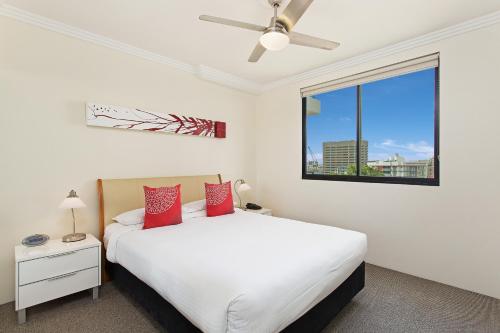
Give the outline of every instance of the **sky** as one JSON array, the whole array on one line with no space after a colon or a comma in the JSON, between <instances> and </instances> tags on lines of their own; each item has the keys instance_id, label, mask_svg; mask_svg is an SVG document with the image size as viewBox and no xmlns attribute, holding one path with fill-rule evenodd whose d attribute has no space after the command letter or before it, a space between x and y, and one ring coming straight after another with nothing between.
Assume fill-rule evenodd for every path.
<instances>
[{"instance_id":1,"label":"sky","mask_svg":"<svg viewBox=\"0 0 500 333\"><path fill-rule=\"evenodd\" d=\"M427 159L432 157L434 152L434 107L435 103L434 68L387 79L369 83L362 85L362 133L363 139L368 141L369 160L384 160L397 153L409 160ZM321 102L321 111L319 115L311 115L307 117L307 145L311 147L317 160L322 161L322 142L327 141L356 140L356 86L342 89L313 96ZM308 151L308 161L310 156Z\"/></svg>"}]
</instances>

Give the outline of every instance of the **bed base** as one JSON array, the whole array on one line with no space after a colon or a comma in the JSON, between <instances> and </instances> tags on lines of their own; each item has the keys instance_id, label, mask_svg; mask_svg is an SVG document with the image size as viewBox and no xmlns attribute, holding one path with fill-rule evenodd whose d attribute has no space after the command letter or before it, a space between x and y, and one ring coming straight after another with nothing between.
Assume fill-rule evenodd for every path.
<instances>
[{"instance_id":1,"label":"bed base","mask_svg":"<svg viewBox=\"0 0 500 333\"><path fill-rule=\"evenodd\" d=\"M169 332L176 333L188 333L201 332L173 306L149 286L140 280L126 269L120 265L106 261L106 270L113 280L114 284L122 291L128 294L138 303L164 328ZM334 317L339 313L364 286L365 282L365 264L363 261L352 274L335 290L314 307L282 331L288 333L318 333L329 324Z\"/></svg>"}]
</instances>

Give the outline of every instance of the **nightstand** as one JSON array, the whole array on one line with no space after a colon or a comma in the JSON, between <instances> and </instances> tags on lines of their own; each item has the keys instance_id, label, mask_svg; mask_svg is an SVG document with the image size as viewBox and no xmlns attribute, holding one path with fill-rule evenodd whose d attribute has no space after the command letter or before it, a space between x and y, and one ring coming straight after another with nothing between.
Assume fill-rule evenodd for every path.
<instances>
[{"instance_id":1,"label":"nightstand","mask_svg":"<svg viewBox=\"0 0 500 333\"><path fill-rule=\"evenodd\" d=\"M264 215L272 216L272 210L268 208L261 208L260 210L256 210L246 209L246 212L249 212Z\"/></svg>"},{"instance_id":2,"label":"nightstand","mask_svg":"<svg viewBox=\"0 0 500 333\"><path fill-rule=\"evenodd\" d=\"M18 322L22 325L26 320L26 308L51 300L87 289L92 289L93 300L98 297L98 287L101 283L101 242L88 233L85 240L65 244L61 239L50 240L43 245L35 247L28 247L21 245L15 246L15 287L15 308L18 314Z\"/></svg>"}]
</instances>

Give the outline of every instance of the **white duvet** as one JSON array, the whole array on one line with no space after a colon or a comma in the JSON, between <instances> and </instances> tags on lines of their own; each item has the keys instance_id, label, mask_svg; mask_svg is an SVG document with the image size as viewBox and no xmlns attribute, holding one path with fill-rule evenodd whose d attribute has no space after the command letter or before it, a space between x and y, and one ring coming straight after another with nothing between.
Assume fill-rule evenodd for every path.
<instances>
[{"instance_id":1,"label":"white duvet","mask_svg":"<svg viewBox=\"0 0 500 333\"><path fill-rule=\"evenodd\" d=\"M107 247L107 259L121 265L154 289L203 332L278 332L297 319L334 290L349 276L364 259L367 246L366 236L358 232L251 213L238 210L234 214L216 217L184 218L184 223L178 225L144 230L140 226L125 226L115 223L106 228L105 243Z\"/></svg>"}]
</instances>

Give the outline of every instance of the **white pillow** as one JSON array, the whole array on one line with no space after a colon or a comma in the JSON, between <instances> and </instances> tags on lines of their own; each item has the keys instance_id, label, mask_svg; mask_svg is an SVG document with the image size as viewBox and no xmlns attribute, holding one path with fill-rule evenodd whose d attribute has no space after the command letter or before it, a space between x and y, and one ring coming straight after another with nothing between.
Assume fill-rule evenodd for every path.
<instances>
[{"instance_id":1,"label":"white pillow","mask_svg":"<svg viewBox=\"0 0 500 333\"><path fill-rule=\"evenodd\" d=\"M145 208L141 208L133 210L122 213L117 216L113 218L113 220L123 225L134 225L144 223Z\"/></svg>"},{"instance_id":2,"label":"white pillow","mask_svg":"<svg viewBox=\"0 0 500 333\"><path fill-rule=\"evenodd\" d=\"M185 213L190 213L206 210L206 200L204 199L200 200L187 203L182 205L182 213L187 214Z\"/></svg>"}]
</instances>

